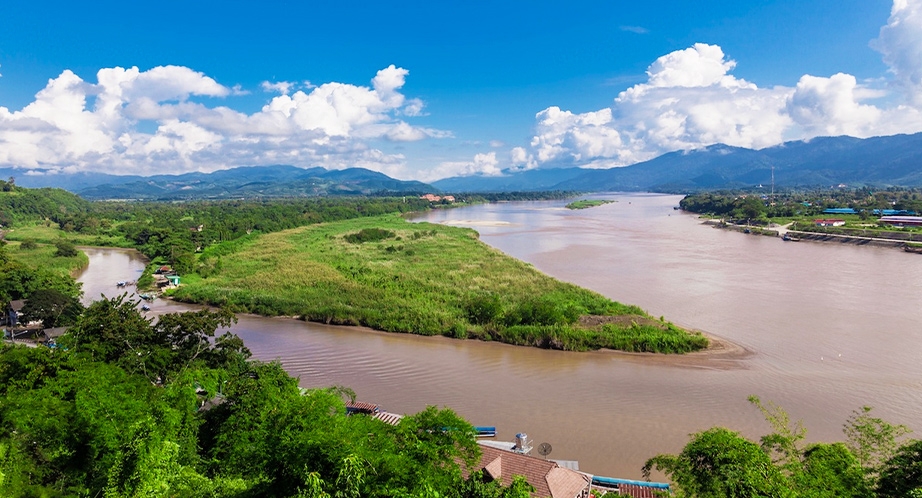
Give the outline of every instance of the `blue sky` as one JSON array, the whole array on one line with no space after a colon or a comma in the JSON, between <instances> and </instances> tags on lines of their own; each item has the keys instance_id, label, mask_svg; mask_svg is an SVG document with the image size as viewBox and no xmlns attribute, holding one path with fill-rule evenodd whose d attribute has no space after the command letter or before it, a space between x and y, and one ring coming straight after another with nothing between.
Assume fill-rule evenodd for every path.
<instances>
[{"instance_id":1,"label":"blue sky","mask_svg":"<svg viewBox=\"0 0 922 498\"><path fill-rule=\"evenodd\" d=\"M506 168L625 166L673 150L690 149L720 142L755 148L821 135L869 136L922 131L922 0L858 0L646 2L576 0L569 2L467 2L448 5L438 2L160 2L143 6L130 2L5 2L0 7L0 165L36 170L92 170L130 174L176 173L257 164L371 168L399 178L430 180L458 174L499 174Z\"/></svg>"}]
</instances>

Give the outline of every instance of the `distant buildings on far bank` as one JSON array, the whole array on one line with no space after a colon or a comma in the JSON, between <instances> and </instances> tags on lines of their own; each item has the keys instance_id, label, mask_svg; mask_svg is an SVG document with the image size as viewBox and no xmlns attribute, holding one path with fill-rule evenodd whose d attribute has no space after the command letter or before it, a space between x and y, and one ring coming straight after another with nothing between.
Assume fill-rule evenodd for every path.
<instances>
[{"instance_id":1,"label":"distant buildings on far bank","mask_svg":"<svg viewBox=\"0 0 922 498\"><path fill-rule=\"evenodd\" d=\"M426 200L430 202L442 202L444 201L448 203L455 203L455 199L452 195L440 196L432 194L426 194L421 196L420 195L420 199Z\"/></svg>"}]
</instances>

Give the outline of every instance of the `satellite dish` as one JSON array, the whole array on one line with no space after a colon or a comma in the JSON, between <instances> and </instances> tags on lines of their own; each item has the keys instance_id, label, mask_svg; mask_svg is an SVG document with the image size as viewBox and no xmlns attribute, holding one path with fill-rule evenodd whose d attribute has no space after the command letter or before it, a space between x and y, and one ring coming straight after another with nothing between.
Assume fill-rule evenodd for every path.
<instances>
[{"instance_id":1,"label":"satellite dish","mask_svg":"<svg viewBox=\"0 0 922 498\"><path fill-rule=\"evenodd\" d=\"M544 442L545 443L541 443L538 447L538 450L539 454L546 457L546 456L550 454L552 450L552 446L548 443Z\"/></svg>"}]
</instances>

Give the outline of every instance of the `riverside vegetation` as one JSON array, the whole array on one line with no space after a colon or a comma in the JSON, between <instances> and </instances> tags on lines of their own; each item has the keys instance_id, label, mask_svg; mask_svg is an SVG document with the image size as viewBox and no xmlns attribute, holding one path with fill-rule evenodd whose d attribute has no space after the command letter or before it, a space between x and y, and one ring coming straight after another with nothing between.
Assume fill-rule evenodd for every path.
<instances>
[{"instance_id":1,"label":"riverside vegetation","mask_svg":"<svg viewBox=\"0 0 922 498\"><path fill-rule=\"evenodd\" d=\"M481 243L474 230L423 223L410 223L395 215L327 223L245 238L211 247L201 253L199 274L184 278L184 284L171 294L177 300L225 306L237 311L271 315L297 316L307 320L336 324L361 325L384 331L494 340L512 344L571 350L609 348L630 351L682 353L707 347L707 339L660 320L652 319L638 307L620 304L595 293L552 278ZM580 317L602 316L591 325Z\"/></svg>"},{"instance_id":2,"label":"riverside vegetation","mask_svg":"<svg viewBox=\"0 0 922 498\"><path fill-rule=\"evenodd\" d=\"M683 353L707 347L707 338L646 315L640 308L618 304L597 294L551 278L480 243L474 230L408 223L391 214L430 209L430 202L414 198L318 198L263 201L219 201L176 203L89 202L57 189L26 189L0 181L0 217L15 227L6 233L7 239L42 244L76 241L82 244L135 247L152 259L152 265L169 264L183 276L183 285L174 295L179 300L228 306L237 311L290 316L336 324L364 325L380 330L500 341L512 344L572 350L607 348L639 352ZM564 193L495 194L491 199L557 197ZM139 286L152 280L147 273L139 279ZM15 299L28 298L27 294L17 293Z\"/></svg>"}]
</instances>

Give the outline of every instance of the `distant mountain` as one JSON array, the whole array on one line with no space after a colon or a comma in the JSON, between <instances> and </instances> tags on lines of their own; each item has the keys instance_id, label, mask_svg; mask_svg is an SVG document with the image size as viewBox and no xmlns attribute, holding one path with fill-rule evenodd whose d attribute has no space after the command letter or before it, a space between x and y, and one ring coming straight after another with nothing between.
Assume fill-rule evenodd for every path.
<instances>
[{"instance_id":1,"label":"distant mountain","mask_svg":"<svg viewBox=\"0 0 922 498\"><path fill-rule=\"evenodd\" d=\"M433 186L445 192L498 192L554 190L557 185L584 174L588 170L577 168L559 168L555 169L536 169L507 174L502 176L478 176L456 177L439 180L432 183Z\"/></svg>"},{"instance_id":2,"label":"distant mountain","mask_svg":"<svg viewBox=\"0 0 922 498\"><path fill-rule=\"evenodd\" d=\"M597 170L578 169L534 170L510 174L500 177L469 177L440 180L432 184L445 191L471 191L478 192L524 190L633 191L688 191L710 189L747 187L770 184L774 167L774 182L777 187L850 185L901 186L922 186L922 133L862 139L850 137L825 137L804 141L787 142L779 146L758 150L735 147L720 144L693 151L668 153L651 160L626 167ZM554 177L563 179L552 184Z\"/></svg>"},{"instance_id":3,"label":"distant mountain","mask_svg":"<svg viewBox=\"0 0 922 498\"><path fill-rule=\"evenodd\" d=\"M17 170L0 170L0 175L14 176L18 185L29 187L55 186L68 190L88 199L119 199L164 200L250 198L259 197L297 197L331 195L413 194L435 191L432 186L420 182L397 180L380 173L360 168L341 170L328 170L318 167L305 169L291 166L290 165L241 167L209 173L190 173L178 175L158 175L147 177L121 177L112 175L94 174L17 175Z\"/></svg>"},{"instance_id":4,"label":"distant mountain","mask_svg":"<svg viewBox=\"0 0 922 498\"><path fill-rule=\"evenodd\" d=\"M104 184L121 184L143 180L144 177L135 175L123 176L91 172L65 173L55 173L39 170L29 171L11 168L0 168L0 179L5 181L12 177L17 185L29 188L40 188L47 187L64 189L74 193L84 189Z\"/></svg>"}]
</instances>

